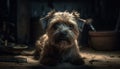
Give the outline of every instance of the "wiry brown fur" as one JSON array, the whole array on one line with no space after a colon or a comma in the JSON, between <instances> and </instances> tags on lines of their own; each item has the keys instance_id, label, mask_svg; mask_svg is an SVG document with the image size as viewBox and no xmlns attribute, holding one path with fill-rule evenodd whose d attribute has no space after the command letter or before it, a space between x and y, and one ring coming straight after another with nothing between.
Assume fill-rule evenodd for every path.
<instances>
[{"instance_id":1,"label":"wiry brown fur","mask_svg":"<svg viewBox=\"0 0 120 69\"><path fill-rule=\"evenodd\" d=\"M53 12L47 13L49 14L45 17L48 21L48 26L46 30L46 33L36 41L36 47L35 58L39 59L40 63L46 65L53 65L63 62L69 62L73 64L80 64L80 65L84 63L84 62L81 57L79 53L79 48L78 44L77 39L79 35L79 32L77 23L77 19L79 19L79 13L75 12L65 12L67 11L63 12L57 12L53 11L55 12L51 11ZM69 41L70 39L70 43L64 42L59 43L57 44L53 41L55 41L55 38L54 38L56 35L55 36L56 30L52 28L54 24L58 23L56 22L64 23L69 26L70 25L74 26L75 27L71 30L67 30L68 33L70 38Z\"/></svg>"}]
</instances>

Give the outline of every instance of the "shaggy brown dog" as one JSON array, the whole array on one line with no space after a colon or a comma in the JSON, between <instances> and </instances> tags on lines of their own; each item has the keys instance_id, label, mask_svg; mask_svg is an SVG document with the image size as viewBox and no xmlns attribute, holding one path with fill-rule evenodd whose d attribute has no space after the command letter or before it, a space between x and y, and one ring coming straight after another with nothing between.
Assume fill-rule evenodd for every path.
<instances>
[{"instance_id":1,"label":"shaggy brown dog","mask_svg":"<svg viewBox=\"0 0 120 69\"><path fill-rule=\"evenodd\" d=\"M41 37L39 37L41 38L37 40L36 45L35 58L40 58L39 59L40 63L44 65L55 65L59 63L66 62L70 62L68 63L80 65L84 64L84 62L81 57L80 55L78 43L77 38L78 40L79 32L80 34L78 27L78 23L77 25L79 18L79 13L75 12L74 11L70 13L71 12L64 11L66 12L57 12L53 11L49 13L47 13L49 14L45 17L48 23L48 28L47 26L46 33ZM38 54L38 57L37 56Z\"/></svg>"}]
</instances>

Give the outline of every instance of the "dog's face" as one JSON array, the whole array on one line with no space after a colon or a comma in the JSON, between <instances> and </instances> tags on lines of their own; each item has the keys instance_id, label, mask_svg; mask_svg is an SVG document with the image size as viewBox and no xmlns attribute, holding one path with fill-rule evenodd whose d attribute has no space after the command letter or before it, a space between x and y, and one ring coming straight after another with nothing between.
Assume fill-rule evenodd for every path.
<instances>
[{"instance_id":1,"label":"dog's face","mask_svg":"<svg viewBox=\"0 0 120 69\"><path fill-rule=\"evenodd\" d=\"M77 39L79 35L79 33L77 21L76 16L77 18L77 14L75 14L76 12L75 13L71 12L73 13L65 12L55 12L51 14L49 14L48 25L46 32L47 36L48 34L49 41L52 45L61 46L72 46L75 42Z\"/></svg>"}]
</instances>

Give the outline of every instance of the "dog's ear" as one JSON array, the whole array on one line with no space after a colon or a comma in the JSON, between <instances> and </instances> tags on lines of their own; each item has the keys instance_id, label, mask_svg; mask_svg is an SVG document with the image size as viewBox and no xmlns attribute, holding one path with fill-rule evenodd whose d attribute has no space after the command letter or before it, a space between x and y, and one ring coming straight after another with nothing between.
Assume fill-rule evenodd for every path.
<instances>
[{"instance_id":1,"label":"dog's ear","mask_svg":"<svg viewBox=\"0 0 120 69\"><path fill-rule=\"evenodd\" d=\"M91 25L91 24L93 20L94 19L88 18L90 19L83 19L79 18L78 21L78 26L80 31L82 32L85 24Z\"/></svg>"},{"instance_id":2,"label":"dog's ear","mask_svg":"<svg viewBox=\"0 0 120 69\"><path fill-rule=\"evenodd\" d=\"M71 13L75 18L77 22L79 30L80 31L82 32L85 24L90 24L93 20L91 18L87 19L84 19L80 18L80 13L76 12L78 11L73 10Z\"/></svg>"},{"instance_id":3,"label":"dog's ear","mask_svg":"<svg viewBox=\"0 0 120 69\"><path fill-rule=\"evenodd\" d=\"M71 13L74 17L75 15L75 18L80 18L80 13L76 12L78 11L73 10Z\"/></svg>"},{"instance_id":4,"label":"dog's ear","mask_svg":"<svg viewBox=\"0 0 120 69\"><path fill-rule=\"evenodd\" d=\"M42 27L45 33L45 31L48 25L48 22L53 16L56 11L54 10L53 10L49 12L48 13L45 17L40 18L40 22L42 25Z\"/></svg>"},{"instance_id":5,"label":"dog's ear","mask_svg":"<svg viewBox=\"0 0 120 69\"><path fill-rule=\"evenodd\" d=\"M89 19L86 19L85 23L88 24L89 24L93 22L93 19L91 18L87 18Z\"/></svg>"},{"instance_id":6,"label":"dog's ear","mask_svg":"<svg viewBox=\"0 0 120 69\"><path fill-rule=\"evenodd\" d=\"M56 11L55 9L49 12L48 13L45 17L49 19L49 18L53 17L53 16Z\"/></svg>"},{"instance_id":7,"label":"dog's ear","mask_svg":"<svg viewBox=\"0 0 120 69\"><path fill-rule=\"evenodd\" d=\"M75 18L77 22L80 33L81 32L83 28L85 20L81 19L80 17L80 13L76 12L78 11L73 10L71 13Z\"/></svg>"}]
</instances>

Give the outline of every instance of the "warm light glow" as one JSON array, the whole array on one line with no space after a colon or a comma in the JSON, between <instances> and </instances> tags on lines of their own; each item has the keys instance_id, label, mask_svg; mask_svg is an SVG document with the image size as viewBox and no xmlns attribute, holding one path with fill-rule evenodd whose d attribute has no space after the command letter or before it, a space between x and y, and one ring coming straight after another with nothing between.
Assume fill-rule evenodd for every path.
<instances>
[{"instance_id":1,"label":"warm light glow","mask_svg":"<svg viewBox=\"0 0 120 69\"><path fill-rule=\"evenodd\" d=\"M109 66L110 65L115 66L120 65L119 61L120 63L120 58L119 53L106 51L101 51L87 50L83 50L85 51L81 51L80 53L82 57L85 61L85 62L87 65L100 66Z\"/></svg>"}]
</instances>

